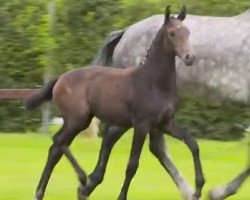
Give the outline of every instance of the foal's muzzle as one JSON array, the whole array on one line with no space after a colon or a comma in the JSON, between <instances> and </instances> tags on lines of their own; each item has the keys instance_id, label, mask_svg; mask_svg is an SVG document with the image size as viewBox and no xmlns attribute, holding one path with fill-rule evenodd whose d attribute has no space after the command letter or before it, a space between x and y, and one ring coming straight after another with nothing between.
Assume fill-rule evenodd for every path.
<instances>
[{"instance_id":1,"label":"foal's muzzle","mask_svg":"<svg viewBox=\"0 0 250 200\"><path fill-rule=\"evenodd\" d=\"M185 65L189 66L193 65L193 63L195 59L195 55L193 54L186 54L182 59L185 64Z\"/></svg>"}]
</instances>

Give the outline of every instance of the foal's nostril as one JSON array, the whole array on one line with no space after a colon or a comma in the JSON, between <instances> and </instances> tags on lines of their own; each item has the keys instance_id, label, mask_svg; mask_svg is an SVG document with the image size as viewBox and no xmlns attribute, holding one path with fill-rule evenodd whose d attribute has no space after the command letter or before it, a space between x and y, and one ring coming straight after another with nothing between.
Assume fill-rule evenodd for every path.
<instances>
[{"instance_id":1,"label":"foal's nostril","mask_svg":"<svg viewBox=\"0 0 250 200\"><path fill-rule=\"evenodd\" d=\"M193 64L195 57L193 54L186 54L186 55L183 60L184 60L184 63L189 66L191 66Z\"/></svg>"},{"instance_id":2,"label":"foal's nostril","mask_svg":"<svg viewBox=\"0 0 250 200\"><path fill-rule=\"evenodd\" d=\"M185 58L187 61L191 61L195 60L195 55L191 54L187 54L185 57Z\"/></svg>"}]
</instances>

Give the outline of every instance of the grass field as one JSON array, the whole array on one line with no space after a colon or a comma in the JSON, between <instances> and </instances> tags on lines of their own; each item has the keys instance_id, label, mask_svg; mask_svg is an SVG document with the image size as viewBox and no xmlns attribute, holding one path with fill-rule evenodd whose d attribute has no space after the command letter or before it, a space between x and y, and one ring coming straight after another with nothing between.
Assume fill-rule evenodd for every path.
<instances>
[{"instance_id":1,"label":"grass field","mask_svg":"<svg viewBox=\"0 0 250 200\"><path fill-rule=\"evenodd\" d=\"M51 140L49 135L35 134L0 134L0 200L25 200L32 199L46 159ZM203 194L210 188L216 185L222 184L230 180L245 167L247 159L247 145L246 141L232 142L220 142L199 140L201 151L202 161L207 182L206 183ZM177 190L171 179L159 164L157 160L151 155L148 149L148 145L145 145L142 155L138 171L131 185L128 198L130 200L176 200L181 199ZM117 199L125 174L126 163L128 159L131 141L131 133L124 136L115 147L111 156L104 182L95 190L90 199L95 200L113 200ZM45 196L45 200L69 200L76 199L76 188L78 184L75 174L67 160L63 158L56 168L50 182ZM100 139L89 139L79 136L75 141L71 148L73 152L87 172L91 172L96 163L101 141ZM178 167L189 181L193 184L193 165L191 155L185 145L171 138L167 139L172 157ZM238 195L228 199L243 200L250 200L250 180L248 180L241 189Z\"/></svg>"}]
</instances>

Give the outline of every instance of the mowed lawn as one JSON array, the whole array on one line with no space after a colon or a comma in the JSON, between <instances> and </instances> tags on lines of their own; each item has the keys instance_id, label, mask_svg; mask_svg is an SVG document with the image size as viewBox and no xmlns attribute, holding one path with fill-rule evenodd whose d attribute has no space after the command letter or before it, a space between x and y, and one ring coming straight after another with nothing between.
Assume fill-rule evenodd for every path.
<instances>
[{"instance_id":1,"label":"mowed lawn","mask_svg":"<svg viewBox=\"0 0 250 200\"><path fill-rule=\"evenodd\" d=\"M34 193L47 157L48 148L51 144L51 135L34 134L0 134L0 200L26 200L33 199ZM208 189L216 185L222 184L230 180L246 166L247 160L247 144L246 140L235 142L222 142L199 140L201 152L202 161L207 181L203 193L204 198ZM143 150L140 162L140 166L130 188L128 198L130 200L177 200L181 198L173 182L157 161L148 150L148 140ZM91 196L90 200L113 200L117 199L125 174L125 170L129 155L131 143L131 130L117 143L112 153L105 177L104 181L94 192ZM48 186L44 200L71 200L76 199L76 190L78 183L76 176L70 165L64 157L56 167ZM89 173L92 171L97 160L101 139L91 139L80 136L74 141L71 149L83 168ZM194 177L193 164L190 152L184 144L171 138L166 137L173 160L186 178L194 185ZM250 180L248 180L240 190L237 196L228 199L234 200L250 200Z\"/></svg>"}]
</instances>

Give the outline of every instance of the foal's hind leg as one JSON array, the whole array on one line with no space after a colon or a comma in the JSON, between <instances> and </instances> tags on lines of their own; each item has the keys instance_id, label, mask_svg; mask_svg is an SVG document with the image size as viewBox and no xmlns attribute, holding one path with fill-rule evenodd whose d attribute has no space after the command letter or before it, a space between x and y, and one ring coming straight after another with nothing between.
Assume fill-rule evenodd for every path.
<instances>
[{"instance_id":1,"label":"foal's hind leg","mask_svg":"<svg viewBox=\"0 0 250 200\"><path fill-rule=\"evenodd\" d=\"M159 161L164 168L169 174L177 186L182 196L185 200L187 200L191 199L194 193L193 189L190 185L182 176L178 170L175 166L168 154L167 147L166 149L165 143L164 136L161 132L155 131L151 131L150 134L150 150L155 156Z\"/></svg>"},{"instance_id":2,"label":"foal's hind leg","mask_svg":"<svg viewBox=\"0 0 250 200\"><path fill-rule=\"evenodd\" d=\"M235 178L230 182L224 185L216 187L209 191L209 200L220 200L228 198L228 197L233 195L236 194L238 190L250 175L250 167L248 168L242 172Z\"/></svg>"},{"instance_id":3,"label":"foal's hind leg","mask_svg":"<svg viewBox=\"0 0 250 200\"><path fill-rule=\"evenodd\" d=\"M72 165L72 166L77 174L78 176L79 182L80 180L81 185L86 185L87 181L87 176L85 172L80 166L77 161L72 154L69 149L68 146L63 146L62 150L64 155L65 155Z\"/></svg>"},{"instance_id":4,"label":"foal's hind leg","mask_svg":"<svg viewBox=\"0 0 250 200\"><path fill-rule=\"evenodd\" d=\"M53 139L53 143L49 150L48 159L42 174L38 187L37 187L35 199L38 200L42 200L44 195L44 193L50 177L55 166L61 158L63 153L62 148L64 146L69 146L77 134L82 130L88 126L87 120L83 125L79 123L76 123L77 121L82 122L82 120L76 119L71 121L66 121L60 131L55 135Z\"/></svg>"},{"instance_id":5,"label":"foal's hind leg","mask_svg":"<svg viewBox=\"0 0 250 200\"><path fill-rule=\"evenodd\" d=\"M93 191L103 180L106 169L107 163L112 149L115 144L120 138L127 130L127 128L126 128L111 126L112 127L107 127L104 134L100 152L99 155L98 162L93 172L89 175L88 180L86 185L82 184L82 185L78 190L78 196L79 200L83 200L87 198Z\"/></svg>"},{"instance_id":6,"label":"foal's hind leg","mask_svg":"<svg viewBox=\"0 0 250 200\"><path fill-rule=\"evenodd\" d=\"M200 198L202 189L204 185L205 181L204 177L200 160L199 151L199 147L197 142L187 131L183 131L185 130L179 128L174 120L172 120L170 124L168 126L167 131L169 131L169 134L177 139L178 139L184 142L188 147L191 150L193 158L195 170L195 174L196 190L193 196L193 199L196 200Z\"/></svg>"}]
</instances>

